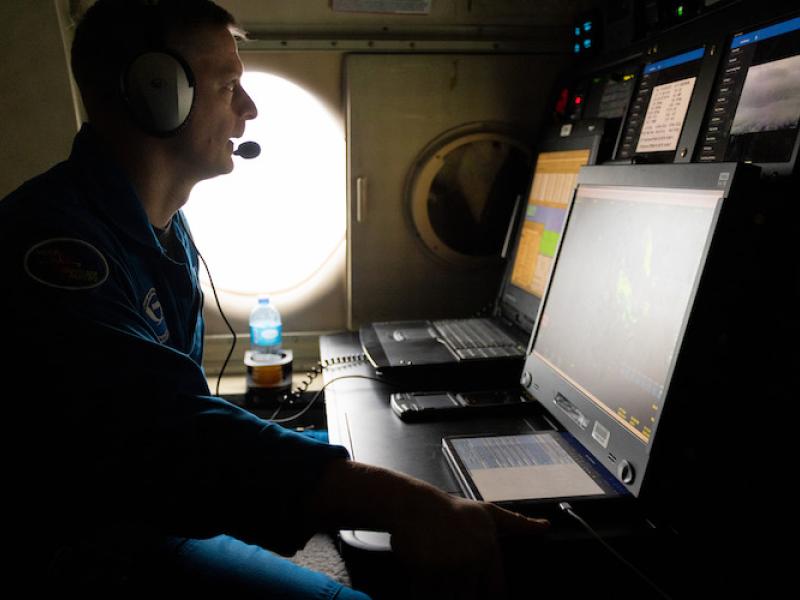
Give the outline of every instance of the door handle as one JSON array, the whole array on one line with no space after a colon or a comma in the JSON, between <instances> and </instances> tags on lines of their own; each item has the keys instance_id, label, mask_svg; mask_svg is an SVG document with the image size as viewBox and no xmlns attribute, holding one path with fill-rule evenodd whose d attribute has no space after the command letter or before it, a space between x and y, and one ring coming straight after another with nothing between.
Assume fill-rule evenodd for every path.
<instances>
[{"instance_id":1,"label":"door handle","mask_svg":"<svg viewBox=\"0 0 800 600\"><path fill-rule=\"evenodd\" d=\"M356 223L365 223L367 207L367 177L358 177L356 180Z\"/></svg>"}]
</instances>

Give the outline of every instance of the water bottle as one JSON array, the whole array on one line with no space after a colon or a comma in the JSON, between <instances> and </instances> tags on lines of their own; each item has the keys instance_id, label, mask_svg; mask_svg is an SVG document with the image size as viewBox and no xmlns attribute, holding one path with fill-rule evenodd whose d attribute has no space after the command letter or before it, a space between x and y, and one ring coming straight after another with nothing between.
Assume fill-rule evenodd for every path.
<instances>
[{"instance_id":1,"label":"water bottle","mask_svg":"<svg viewBox=\"0 0 800 600\"><path fill-rule=\"evenodd\" d=\"M267 297L260 297L250 313L249 322L250 330L251 348L255 353L268 354L276 354L280 352L282 337L282 325L279 311L269 301Z\"/></svg>"}]
</instances>

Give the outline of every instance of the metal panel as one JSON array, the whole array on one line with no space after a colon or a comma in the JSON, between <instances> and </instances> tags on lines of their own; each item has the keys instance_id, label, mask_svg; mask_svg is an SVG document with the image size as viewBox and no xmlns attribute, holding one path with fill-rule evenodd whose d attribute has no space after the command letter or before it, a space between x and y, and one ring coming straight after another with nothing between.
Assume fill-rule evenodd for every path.
<instances>
[{"instance_id":1,"label":"metal panel","mask_svg":"<svg viewBox=\"0 0 800 600\"><path fill-rule=\"evenodd\" d=\"M424 55L367 54L346 56L345 79L347 98L348 158L348 285L350 307L349 326L354 329L364 322L388 319L468 315L489 303L498 291L503 265L499 257L491 263L465 267L439 260L426 249L415 230L405 189L417 159L434 140L457 128L470 129L469 124L484 124L488 130L500 126L531 145L543 114L555 75L564 62L559 57L528 55L432 54Z\"/></svg>"}]
</instances>

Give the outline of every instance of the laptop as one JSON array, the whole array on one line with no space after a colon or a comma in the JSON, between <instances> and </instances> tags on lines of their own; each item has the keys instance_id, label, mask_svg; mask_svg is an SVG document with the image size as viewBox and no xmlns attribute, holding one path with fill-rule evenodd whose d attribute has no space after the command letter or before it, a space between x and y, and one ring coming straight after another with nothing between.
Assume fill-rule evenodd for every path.
<instances>
[{"instance_id":1,"label":"laptop","mask_svg":"<svg viewBox=\"0 0 800 600\"><path fill-rule=\"evenodd\" d=\"M582 169L555 265L522 374L522 387L547 411L557 429L530 433L445 436L442 441L444 454L466 497L496 502L523 511L527 505L555 507L561 501L592 502L638 498L645 482L652 478L652 456L657 455L662 465L671 460L666 454L685 442L683 428L702 414L697 404L687 403L708 375L702 356L709 314L726 306L716 278L732 267L737 230L730 227L732 218L749 199L741 186L753 177L747 165L728 164L694 165L591 166Z\"/></svg>"},{"instance_id":2,"label":"laptop","mask_svg":"<svg viewBox=\"0 0 800 600\"><path fill-rule=\"evenodd\" d=\"M507 267L491 316L480 318L375 322L361 327L359 333L361 345L366 356L379 373L408 380L416 376L445 375L449 370L462 375L467 371L478 378L490 373L495 380L507 372L515 384L519 375L547 281L579 170L596 159L603 131L602 119L575 124L544 140L540 147L526 203L514 212L521 223L516 227L514 240L513 258Z\"/></svg>"}]
</instances>

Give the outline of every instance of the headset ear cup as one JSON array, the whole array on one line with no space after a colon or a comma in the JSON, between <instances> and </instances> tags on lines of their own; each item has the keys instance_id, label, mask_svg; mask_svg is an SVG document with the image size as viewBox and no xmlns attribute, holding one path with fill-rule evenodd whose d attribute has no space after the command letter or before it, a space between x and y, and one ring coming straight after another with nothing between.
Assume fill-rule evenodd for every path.
<instances>
[{"instance_id":1,"label":"headset ear cup","mask_svg":"<svg viewBox=\"0 0 800 600\"><path fill-rule=\"evenodd\" d=\"M187 64L176 56L166 52L146 52L135 58L130 64L123 77L123 95L137 123L149 133L159 136L168 136L177 133L186 123L190 115L194 101L194 80Z\"/></svg>"}]
</instances>

